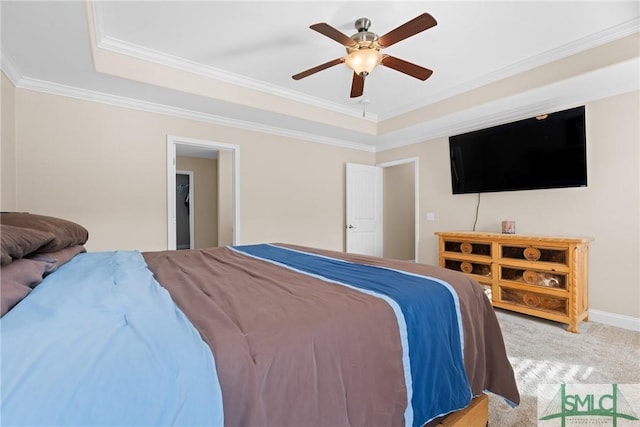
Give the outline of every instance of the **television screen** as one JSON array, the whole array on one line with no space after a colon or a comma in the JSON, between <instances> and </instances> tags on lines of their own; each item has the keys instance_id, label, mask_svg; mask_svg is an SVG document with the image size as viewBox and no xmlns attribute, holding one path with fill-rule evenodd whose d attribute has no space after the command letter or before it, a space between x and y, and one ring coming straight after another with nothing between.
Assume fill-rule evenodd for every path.
<instances>
[{"instance_id":1,"label":"television screen","mask_svg":"<svg viewBox=\"0 0 640 427\"><path fill-rule=\"evenodd\" d=\"M563 111L548 114L476 131L449 137L452 190L454 194L524 190L587 186L587 166L585 120L585 107L581 106Z\"/></svg>"}]
</instances>

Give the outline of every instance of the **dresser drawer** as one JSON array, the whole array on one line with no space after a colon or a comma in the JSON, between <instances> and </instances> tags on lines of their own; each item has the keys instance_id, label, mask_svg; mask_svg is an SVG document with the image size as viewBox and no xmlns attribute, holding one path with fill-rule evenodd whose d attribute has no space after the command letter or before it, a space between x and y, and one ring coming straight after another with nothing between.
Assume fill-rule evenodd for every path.
<instances>
[{"instance_id":1,"label":"dresser drawer","mask_svg":"<svg viewBox=\"0 0 640 427\"><path fill-rule=\"evenodd\" d=\"M491 257L492 254L491 249L491 243L483 242L449 240L444 241L444 250L447 252L476 255L486 256Z\"/></svg>"},{"instance_id":2,"label":"dresser drawer","mask_svg":"<svg viewBox=\"0 0 640 427\"><path fill-rule=\"evenodd\" d=\"M554 271L549 271L519 268L508 266L500 266L500 281L507 281L514 282L546 288L552 288L556 289L567 290L567 275L563 273Z\"/></svg>"},{"instance_id":3,"label":"dresser drawer","mask_svg":"<svg viewBox=\"0 0 640 427\"><path fill-rule=\"evenodd\" d=\"M501 286L499 294L499 301L522 307L524 307L564 315L568 315L568 300L563 298L543 294L526 290L512 288ZM497 298L495 294L493 298Z\"/></svg>"},{"instance_id":4,"label":"dresser drawer","mask_svg":"<svg viewBox=\"0 0 640 427\"><path fill-rule=\"evenodd\" d=\"M503 244L500 248L502 258L521 260L555 263L567 265L568 261L567 250L564 248L548 248L532 246L524 246Z\"/></svg>"}]
</instances>

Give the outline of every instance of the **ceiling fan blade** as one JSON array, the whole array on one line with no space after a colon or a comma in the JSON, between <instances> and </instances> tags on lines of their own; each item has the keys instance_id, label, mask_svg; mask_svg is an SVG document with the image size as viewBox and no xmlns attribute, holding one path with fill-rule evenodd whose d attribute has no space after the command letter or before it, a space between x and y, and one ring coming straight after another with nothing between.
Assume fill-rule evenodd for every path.
<instances>
[{"instance_id":1,"label":"ceiling fan blade","mask_svg":"<svg viewBox=\"0 0 640 427\"><path fill-rule=\"evenodd\" d=\"M346 47L350 47L355 46L356 42L352 39L343 33L326 23L318 23L310 26L310 28L340 43Z\"/></svg>"},{"instance_id":2,"label":"ceiling fan blade","mask_svg":"<svg viewBox=\"0 0 640 427\"><path fill-rule=\"evenodd\" d=\"M403 73L424 81L432 75L433 71L429 69L414 64L389 55L385 55L382 60L381 64L387 67L394 69Z\"/></svg>"},{"instance_id":3,"label":"ceiling fan blade","mask_svg":"<svg viewBox=\"0 0 640 427\"><path fill-rule=\"evenodd\" d=\"M424 13L394 29L379 38L378 43L383 47L388 47L411 36L437 25L437 21L428 13Z\"/></svg>"},{"instance_id":4,"label":"ceiling fan blade","mask_svg":"<svg viewBox=\"0 0 640 427\"><path fill-rule=\"evenodd\" d=\"M354 72L353 77L350 97L353 98L358 97L363 95L364 85L364 77L361 76Z\"/></svg>"},{"instance_id":5,"label":"ceiling fan blade","mask_svg":"<svg viewBox=\"0 0 640 427\"><path fill-rule=\"evenodd\" d=\"M307 70L292 76L293 80L298 80L318 72L336 65L340 64L344 62L344 58L338 58Z\"/></svg>"}]
</instances>

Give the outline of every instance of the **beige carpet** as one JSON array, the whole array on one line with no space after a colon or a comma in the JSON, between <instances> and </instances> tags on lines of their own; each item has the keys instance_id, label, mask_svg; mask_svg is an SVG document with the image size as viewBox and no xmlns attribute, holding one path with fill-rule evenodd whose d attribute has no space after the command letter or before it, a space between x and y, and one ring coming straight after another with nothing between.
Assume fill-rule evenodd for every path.
<instances>
[{"instance_id":1,"label":"beige carpet","mask_svg":"<svg viewBox=\"0 0 640 427\"><path fill-rule=\"evenodd\" d=\"M537 384L619 384L640 383L640 333L592 322L580 323L580 334L567 333L565 325L497 309L497 313L503 333L508 355L514 369L521 396L521 404L515 408L511 408L498 396L490 394L489 415L489 423L491 427L528 427L537 425Z\"/></svg>"}]
</instances>

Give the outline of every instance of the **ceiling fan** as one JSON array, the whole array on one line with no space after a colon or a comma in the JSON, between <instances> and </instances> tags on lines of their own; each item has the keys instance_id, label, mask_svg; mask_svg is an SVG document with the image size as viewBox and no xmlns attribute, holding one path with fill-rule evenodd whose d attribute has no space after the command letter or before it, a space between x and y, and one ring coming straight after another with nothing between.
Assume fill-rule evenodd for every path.
<instances>
[{"instance_id":1,"label":"ceiling fan","mask_svg":"<svg viewBox=\"0 0 640 427\"><path fill-rule=\"evenodd\" d=\"M424 81L432 75L433 71L387 54L381 54L381 50L418 33L437 25L436 21L429 13L424 13L381 36L369 31L371 21L367 18L360 18L354 23L358 32L350 37L326 23L320 23L309 26L310 28L342 44L347 50L347 55L322 64L292 76L293 80L298 80L338 64L345 63L354 71L350 97L354 98L363 95L365 77L379 64L396 70L413 77Z\"/></svg>"}]
</instances>

